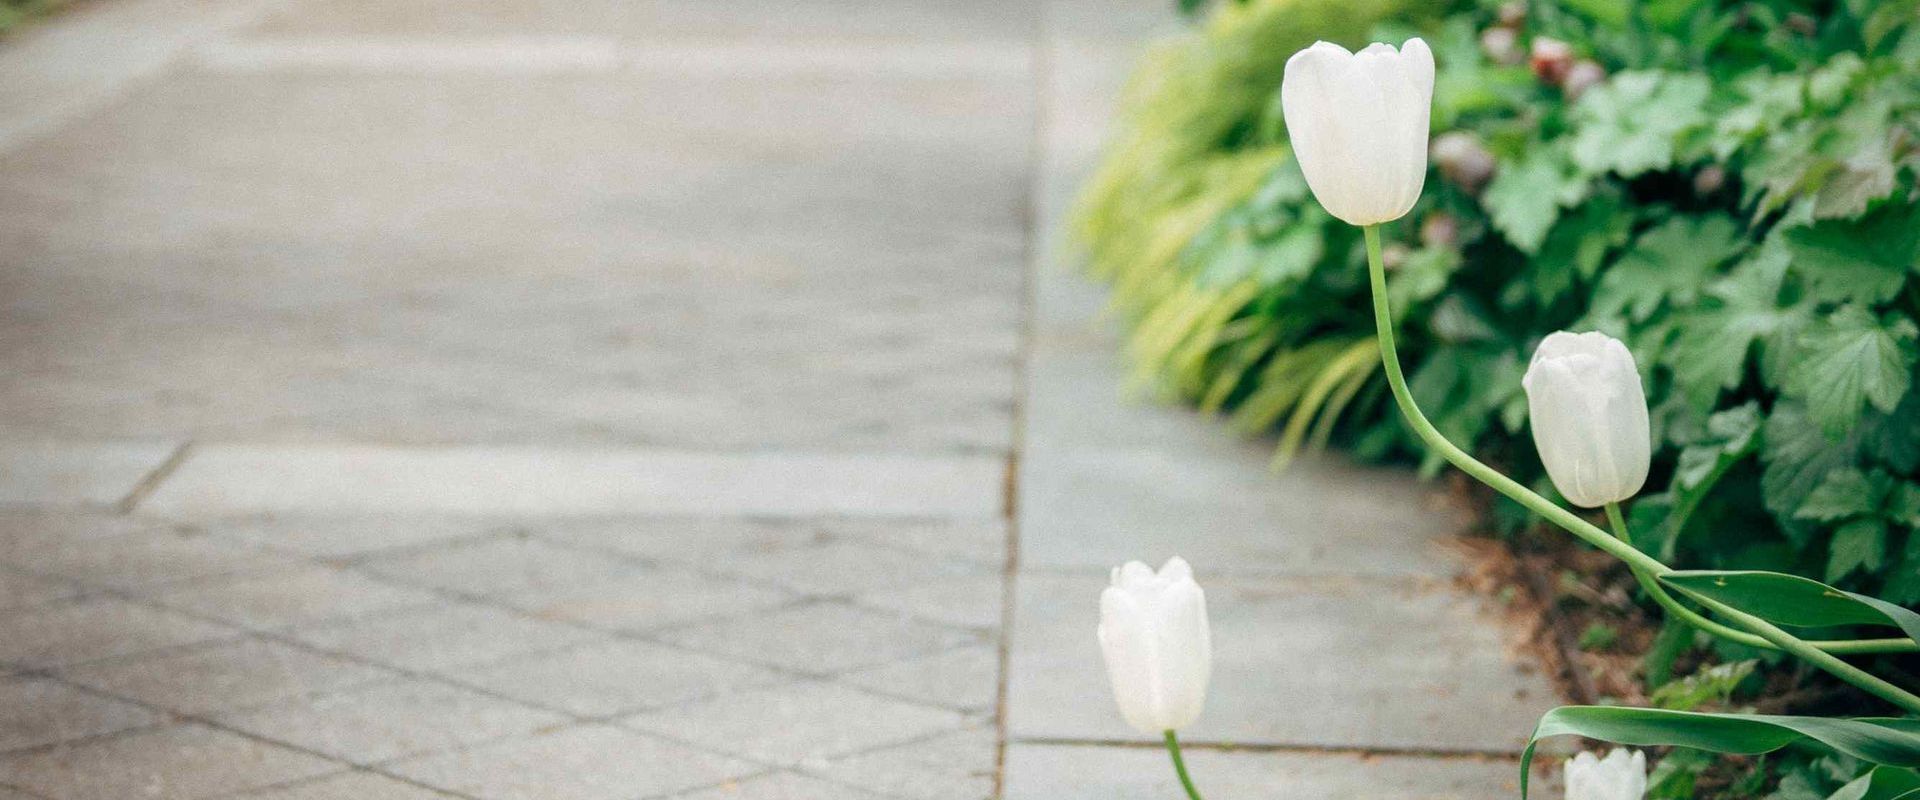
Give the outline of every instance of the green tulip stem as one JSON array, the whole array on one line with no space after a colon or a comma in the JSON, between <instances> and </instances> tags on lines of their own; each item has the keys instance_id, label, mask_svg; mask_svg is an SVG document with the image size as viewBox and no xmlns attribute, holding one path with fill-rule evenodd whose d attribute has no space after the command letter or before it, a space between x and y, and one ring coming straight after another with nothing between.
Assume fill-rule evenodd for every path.
<instances>
[{"instance_id":1,"label":"green tulip stem","mask_svg":"<svg viewBox=\"0 0 1920 800\"><path fill-rule=\"evenodd\" d=\"M1363 226L1371 277L1372 296L1381 356L1386 377L1403 417L1416 434L1432 449L1461 470L1599 549L1624 561L1631 567L1657 575L1672 571L1666 565L1555 504L1474 458L1451 442L1433 426L1418 407L1408 389L1399 363L1387 290L1378 225Z\"/></svg>"},{"instance_id":2,"label":"green tulip stem","mask_svg":"<svg viewBox=\"0 0 1920 800\"><path fill-rule=\"evenodd\" d=\"M1165 731L1165 743L1180 781L1190 800L1202 800L1189 775L1175 731L1170 729Z\"/></svg>"},{"instance_id":3,"label":"green tulip stem","mask_svg":"<svg viewBox=\"0 0 1920 800\"><path fill-rule=\"evenodd\" d=\"M1600 550L1621 559L1636 573L1655 578L1673 571L1670 567L1534 492L1469 455L1444 437L1421 412L1407 387L1397 353L1378 225L1363 226L1369 267L1373 304L1380 352L1389 387L1406 422L1427 446L1464 472ZM1711 611L1738 624L1760 638L1910 712L1920 714L1920 698L1840 660L1836 656L1790 634L1771 623L1709 598L1693 597Z\"/></svg>"},{"instance_id":4,"label":"green tulip stem","mask_svg":"<svg viewBox=\"0 0 1920 800\"><path fill-rule=\"evenodd\" d=\"M1904 690L1893 684L1843 661L1833 654L1819 649L1765 620L1708 597L1693 595L1695 599L1710 610L1754 632L1784 650L1867 692L1871 693L1912 714L1920 714L1920 697Z\"/></svg>"},{"instance_id":5,"label":"green tulip stem","mask_svg":"<svg viewBox=\"0 0 1920 800\"><path fill-rule=\"evenodd\" d=\"M1778 646L1759 636L1739 630L1710 619L1683 604L1646 572L1634 569L1633 574L1641 587L1655 602L1669 613L1706 633L1747 646L1770 650L1781 650ZM1920 644L1906 637L1885 639L1806 641L1808 645L1829 653L1850 654L1920 652ZM1616 538L1631 542L1627 524L1617 503L1610 503L1604 508Z\"/></svg>"},{"instance_id":6,"label":"green tulip stem","mask_svg":"<svg viewBox=\"0 0 1920 800\"><path fill-rule=\"evenodd\" d=\"M1642 570L1634 569L1633 574L1640 586L1667 612L1705 632L1743 645L1773 650L1779 648L1760 636L1738 630L1712 620L1685 606L1664 589L1653 576ZM1608 503L1605 507L1605 512L1616 538L1630 543L1631 539L1626 521L1617 503Z\"/></svg>"}]
</instances>

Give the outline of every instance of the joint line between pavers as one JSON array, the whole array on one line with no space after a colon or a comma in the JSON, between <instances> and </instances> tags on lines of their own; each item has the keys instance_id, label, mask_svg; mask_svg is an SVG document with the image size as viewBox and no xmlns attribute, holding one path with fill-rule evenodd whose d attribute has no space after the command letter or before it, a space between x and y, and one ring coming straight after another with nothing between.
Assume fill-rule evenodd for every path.
<instances>
[{"instance_id":1,"label":"joint line between pavers","mask_svg":"<svg viewBox=\"0 0 1920 800\"><path fill-rule=\"evenodd\" d=\"M503 701L550 712L568 718L572 724L602 724L714 754L743 760L771 768L781 768L786 765L738 753L733 753L657 731L624 726L620 721L644 710L629 709L609 714L581 714L567 709L511 696L447 675L375 660L347 651L318 646L295 637L285 628L243 626L217 617L161 603L133 592L103 587L103 593L127 602L233 627L241 639L249 636L390 671L403 676L464 689ZM636 632L605 629L567 620L543 620L550 623L598 633L613 639L635 641L759 668L787 679L830 684L854 692L937 710L964 712L916 699L897 696L840 681L839 674L815 674L694 647ZM486 597L472 596L442 588L409 583L348 565L335 565L309 555L304 560L384 584L418 590L455 605L488 608L527 619L540 619L524 610ZM50 673L49 678L95 693L246 736L308 752L307 748L233 728L218 721L215 714L186 714L77 684ZM361 769L380 771L385 766L408 756L362 764L317 752L322 757ZM707 694L645 709L656 711L708 701L719 695ZM515 657L500 663L588 646L581 642ZM874 667L939 655L968 645L963 645L870 666ZM353 691L353 687L337 687L306 695L318 698ZM876 750L911 743L919 739L871 748ZM465 750L487 742L472 742L453 749ZM953 728L923 737L932 738L953 732ZM187 650L205 643L180 646ZM819 602L812 598L802 598L800 602ZM836 757L862 754L865 750Z\"/></svg>"},{"instance_id":2,"label":"joint line between pavers","mask_svg":"<svg viewBox=\"0 0 1920 800\"><path fill-rule=\"evenodd\" d=\"M1180 747L1186 751L1203 751L1258 753L1287 753L1313 755L1333 755L1359 757L1408 757L1438 760L1489 762L1518 762L1520 754L1516 751L1495 749L1444 749L1389 746L1363 747L1347 747L1277 742L1261 743L1233 743L1183 740ZM1130 739L1112 739L1057 737L1023 737L1011 737L1010 743L1030 745L1078 747L1097 747L1158 750L1165 746L1160 742Z\"/></svg>"},{"instance_id":3,"label":"joint line between pavers","mask_svg":"<svg viewBox=\"0 0 1920 800\"><path fill-rule=\"evenodd\" d=\"M172 476L188 457L194 443L189 439L177 446L168 457L136 483L128 493L114 507L116 513L123 515L129 514L167 479Z\"/></svg>"},{"instance_id":4,"label":"joint line between pavers","mask_svg":"<svg viewBox=\"0 0 1920 800\"><path fill-rule=\"evenodd\" d=\"M1011 421L1003 510L1006 518L1004 555L994 711L995 743L991 798L1003 798L1009 737L1009 682L1020 557L1020 480L1025 464L1022 457L1027 444L1037 297L1036 271L1041 268L1041 195L1050 161L1046 154L1051 113L1050 105L1052 64L1048 44L1047 10L1042 7L1034 17L1034 28L1028 39L1031 88L1032 120L1027 151L1027 185L1022 201L1022 265Z\"/></svg>"}]
</instances>

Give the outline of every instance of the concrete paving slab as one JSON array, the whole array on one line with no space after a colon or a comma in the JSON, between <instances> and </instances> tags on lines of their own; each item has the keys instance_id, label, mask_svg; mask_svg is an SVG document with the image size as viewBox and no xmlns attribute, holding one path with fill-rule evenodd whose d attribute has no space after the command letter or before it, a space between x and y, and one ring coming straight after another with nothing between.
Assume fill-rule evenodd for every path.
<instances>
[{"instance_id":1,"label":"concrete paving slab","mask_svg":"<svg viewBox=\"0 0 1920 800\"><path fill-rule=\"evenodd\" d=\"M850 672L839 677L841 682L886 695L901 697L929 705L942 706L977 715L992 712L998 700L999 653L996 647L976 646Z\"/></svg>"},{"instance_id":2,"label":"concrete paving slab","mask_svg":"<svg viewBox=\"0 0 1920 800\"><path fill-rule=\"evenodd\" d=\"M991 726L981 725L900 745L874 749L809 767L815 773L858 784L888 795L913 800L988 800L994 796L997 749L995 731Z\"/></svg>"},{"instance_id":3,"label":"concrete paving slab","mask_svg":"<svg viewBox=\"0 0 1920 800\"><path fill-rule=\"evenodd\" d=\"M358 563L357 568L397 583L423 587L472 598L484 598L529 593L546 593L575 586L639 576L641 567L599 554L575 550L509 533L502 537L445 544L405 552L371 557Z\"/></svg>"},{"instance_id":4,"label":"concrete paving slab","mask_svg":"<svg viewBox=\"0 0 1920 800\"><path fill-rule=\"evenodd\" d=\"M237 637L242 633L233 628L108 597L92 597L54 606L21 610L0 619L0 662L24 668L47 668Z\"/></svg>"},{"instance_id":5,"label":"concrete paving slab","mask_svg":"<svg viewBox=\"0 0 1920 800\"><path fill-rule=\"evenodd\" d=\"M1089 297L1047 299L1041 309L1075 318L1060 332L1038 331L1029 363L1031 385L1027 413L1029 438L1037 445L1048 447L1147 447L1241 459L1258 446L1249 446L1218 420L1208 418L1188 408L1165 405L1128 388L1133 380L1117 337L1104 334L1106 324L1080 321L1081 314L1096 314L1105 301L1104 294L1085 286L1077 276L1038 277L1038 292L1047 293L1051 284L1070 284L1069 291L1087 290ZM1084 304L1085 308L1060 307L1074 303Z\"/></svg>"},{"instance_id":6,"label":"concrete paving slab","mask_svg":"<svg viewBox=\"0 0 1920 800\"><path fill-rule=\"evenodd\" d=\"M0 678L0 752L113 733L166 721L165 717L135 705L83 691L46 678Z\"/></svg>"},{"instance_id":7,"label":"concrete paving slab","mask_svg":"<svg viewBox=\"0 0 1920 800\"><path fill-rule=\"evenodd\" d=\"M188 48L237 25L247 23L274 3L260 0L131 0L65 10L57 24L44 24L10 32L6 48L0 50L0 72L11 77L0 89L0 153L32 137L47 134L165 67Z\"/></svg>"},{"instance_id":8,"label":"concrete paving slab","mask_svg":"<svg viewBox=\"0 0 1920 800\"><path fill-rule=\"evenodd\" d=\"M195 529L160 526L154 529L109 536L73 537L46 535L20 540L0 553L0 557L14 566L92 586L129 590L188 580L294 566L297 562L289 557L209 536Z\"/></svg>"},{"instance_id":9,"label":"concrete paving slab","mask_svg":"<svg viewBox=\"0 0 1920 800\"><path fill-rule=\"evenodd\" d=\"M603 800L659 796L720 783L764 771L763 766L714 754L611 726L583 725L385 766L381 770L466 796L494 800Z\"/></svg>"},{"instance_id":10,"label":"concrete paving slab","mask_svg":"<svg viewBox=\"0 0 1920 800\"><path fill-rule=\"evenodd\" d=\"M105 509L48 506L24 507L0 507L0 561L35 550L52 548L65 541L96 540L125 535L157 533L167 527L166 522L125 516Z\"/></svg>"},{"instance_id":11,"label":"concrete paving slab","mask_svg":"<svg viewBox=\"0 0 1920 800\"><path fill-rule=\"evenodd\" d=\"M368 514L364 515L267 515L198 520L176 523L223 538L242 540L268 549L333 560L356 559L377 552L456 540L503 534L517 529L517 522L490 517L468 518L433 515Z\"/></svg>"},{"instance_id":12,"label":"concrete paving slab","mask_svg":"<svg viewBox=\"0 0 1920 800\"><path fill-rule=\"evenodd\" d=\"M853 538L938 558L969 561L991 569L1003 569L1006 563L1009 540L1006 519L952 520L879 521L848 519L823 520L818 523L824 532L832 536Z\"/></svg>"},{"instance_id":13,"label":"concrete paving slab","mask_svg":"<svg viewBox=\"0 0 1920 800\"><path fill-rule=\"evenodd\" d=\"M44 577L12 569L0 569L0 616L13 610L41 606L76 597L86 591L83 587L66 580Z\"/></svg>"},{"instance_id":14,"label":"concrete paving slab","mask_svg":"<svg viewBox=\"0 0 1920 800\"><path fill-rule=\"evenodd\" d=\"M681 800L824 800L828 798L853 798L857 800L878 800L882 795L872 794L852 787L794 773L782 771L726 783L722 785L677 796Z\"/></svg>"},{"instance_id":15,"label":"concrete paving slab","mask_svg":"<svg viewBox=\"0 0 1920 800\"><path fill-rule=\"evenodd\" d=\"M164 606L258 630L281 630L302 625L319 624L434 605L438 597L426 591L387 584L338 568L316 565L215 580L154 592L152 599Z\"/></svg>"},{"instance_id":16,"label":"concrete paving slab","mask_svg":"<svg viewBox=\"0 0 1920 800\"><path fill-rule=\"evenodd\" d=\"M235 444L201 446L142 505L142 511L178 517L268 512L336 512L588 515L616 513L673 514L916 516L990 516L1000 511L1003 464L997 457L888 454L794 453L732 454L676 451L573 450L479 447L425 449L338 445L286 447Z\"/></svg>"},{"instance_id":17,"label":"concrete paving slab","mask_svg":"<svg viewBox=\"0 0 1920 800\"><path fill-rule=\"evenodd\" d=\"M785 684L635 716L622 721L624 725L764 762L801 766L834 757L910 741L961 726L962 716L954 712L880 697L831 684L806 682Z\"/></svg>"},{"instance_id":18,"label":"concrete paving slab","mask_svg":"<svg viewBox=\"0 0 1920 800\"><path fill-rule=\"evenodd\" d=\"M294 628L287 635L316 648L348 654L360 659L413 671L433 672L496 662L528 654L558 649L600 637L572 626L552 623L497 609L463 605L442 605L333 624Z\"/></svg>"},{"instance_id":19,"label":"concrete paving slab","mask_svg":"<svg viewBox=\"0 0 1920 800\"><path fill-rule=\"evenodd\" d=\"M884 76L856 68L825 76L645 76L187 74L141 88L61 137L36 141L0 161L0 244L26 313L8 317L1 340L20 371L0 380L0 436L173 435L205 440L638 443L742 449L785 447L999 451L1008 447L1024 222L1020 215L1032 105L1024 73ZM739 153L765 154L779 169L754 168Z\"/></svg>"},{"instance_id":20,"label":"concrete paving slab","mask_svg":"<svg viewBox=\"0 0 1920 800\"><path fill-rule=\"evenodd\" d=\"M1347 754L1343 753L1220 751L1189 748L1185 754L1197 788L1209 797L1285 797L1291 800L1485 800L1518 796L1518 771L1514 761ZM1179 796L1182 792L1164 749L1032 744L1015 742L1007 750L1005 800L1141 800Z\"/></svg>"},{"instance_id":21,"label":"concrete paving slab","mask_svg":"<svg viewBox=\"0 0 1920 800\"><path fill-rule=\"evenodd\" d=\"M142 481L165 463L178 448L178 443L156 442L14 442L0 445L0 505L77 505L112 506L127 498Z\"/></svg>"},{"instance_id":22,"label":"concrete paving slab","mask_svg":"<svg viewBox=\"0 0 1920 800\"><path fill-rule=\"evenodd\" d=\"M1024 40L1033 34L1044 5L1003 0L987 0L958 7L929 0L895 0L891 2L846 2L842 0L810 0L766 6L717 6L692 0L596 0L562 4L546 0L513 0L477 6L455 0L404 0L396 3L373 0L309 0L292 5L262 22L254 30L271 35L442 36L496 35L505 32L604 34L643 40L747 39L752 40L808 40L831 44L879 39L979 41L1001 39Z\"/></svg>"},{"instance_id":23,"label":"concrete paving slab","mask_svg":"<svg viewBox=\"0 0 1920 800\"><path fill-rule=\"evenodd\" d=\"M1003 588L1004 581L999 573L943 577L900 587L879 589L859 595L855 601L862 605L899 612L920 619L985 632L997 631L1002 622Z\"/></svg>"},{"instance_id":24,"label":"concrete paving slab","mask_svg":"<svg viewBox=\"0 0 1920 800\"><path fill-rule=\"evenodd\" d=\"M240 795L247 800L445 800L447 795L388 777L366 772L351 772Z\"/></svg>"},{"instance_id":25,"label":"concrete paving slab","mask_svg":"<svg viewBox=\"0 0 1920 800\"><path fill-rule=\"evenodd\" d=\"M1449 576L1459 568L1440 546L1465 527L1469 519L1431 486L1419 485L1398 471L1347 466L1332 457L1275 474L1268 467L1270 453L1260 446L1247 444L1231 457L1186 453L1165 448L1047 448L1037 443L1023 461L1021 515L1023 563L1036 568L1104 569L1133 559L1160 561L1177 553L1203 570L1302 575Z\"/></svg>"},{"instance_id":26,"label":"concrete paving slab","mask_svg":"<svg viewBox=\"0 0 1920 800\"><path fill-rule=\"evenodd\" d=\"M832 602L818 602L778 611L702 625L667 630L656 634L659 638L698 651L723 655L805 674L824 675L929 654L982 640L977 632L924 622L893 613L870 610Z\"/></svg>"},{"instance_id":27,"label":"concrete paving slab","mask_svg":"<svg viewBox=\"0 0 1920 800\"><path fill-rule=\"evenodd\" d=\"M615 580L574 586L556 591L526 592L504 601L539 619L559 620L604 630L634 633L691 625L780 608L796 602L796 596L776 588L746 583L675 567L662 567Z\"/></svg>"},{"instance_id":28,"label":"concrete paving slab","mask_svg":"<svg viewBox=\"0 0 1920 800\"><path fill-rule=\"evenodd\" d=\"M699 568L710 562L723 562L739 553L762 552L804 546L821 540L826 534L815 519L690 515L585 517L548 521L534 530L538 537L574 546L602 550L633 558ZM889 527L910 524L911 520L883 520L876 524Z\"/></svg>"},{"instance_id":29,"label":"concrete paving slab","mask_svg":"<svg viewBox=\"0 0 1920 800\"><path fill-rule=\"evenodd\" d=\"M186 714L199 714L263 704L291 696L296 697L396 678L396 674L390 671L270 641L247 639L65 669L58 673L63 679L105 693Z\"/></svg>"},{"instance_id":30,"label":"concrete paving slab","mask_svg":"<svg viewBox=\"0 0 1920 800\"><path fill-rule=\"evenodd\" d=\"M1035 53L1026 43L1015 41L954 43L881 39L824 41L802 39L633 41L602 34L516 34L457 37L380 36L352 37L281 34L203 43L190 56L195 69L211 72L251 74L479 75L554 76L611 78L635 71L707 77L792 79L801 76L833 77L856 71L891 77L1021 76L1034 68Z\"/></svg>"},{"instance_id":31,"label":"concrete paving slab","mask_svg":"<svg viewBox=\"0 0 1920 800\"><path fill-rule=\"evenodd\" d=\"M1482 601L1459 593L1447 584L1346 578L1313 580L1219 577L1199 566L1196 577L1207 591L1216 654L1207 710L1186 736L1193 741L1309 747L1518 753L1541 714L1558 703L1552 686L1531 664L1515 662ZM1009 731L1015 737L1088 740L1141 739L1117 715L1094 636L1104 577L1028 574L1019 577L1008 679Z\"/></svg>"},{"instance_id":32,"label":"concrete paving slab","mask_svg":"<svg viewBox=\"0 0 1920 800\"><path fill-rule=\"evenodd\" d=\"M41 795L60 800L92 800L99 798L160 797L194 800L295 781L345 769L338 763L197 724L185 724L159 730L88 741L74 746L30 751L0 758L0 772L11 783Z\"/></svg>"},{"instance_id":33,"label":"concrete paving slab","mask_svg":"<svg viewBox=\"0 0 1920 800\"><path fill-rule=\"evenodd\" d=\"M219 722L238 730L361 765L452 749L467 744L507 738L564 723L566 717L437 682L410 679L355 688L313 699L300 699L218 716Z\"/></svg>"},{"instance_id":34,"label":"concrete paving slab","mask_svg":"<svg viewBox=\"0 0 1920 800\"><path fill-rule=\"evenodd\" d=\"M992 573L988 566L966 561L928 558L922 555L865 543L835 539L782 550L743 554L713 567L718 571L778 585L795 592L818 596L830 596L882 590L907 585L916 586Z\"/></svg>"},{"instance_id":35,"label":"concrete paving slab","mask_svg":"<svg viewBox=\"0 0 1920 800\"><path fill-rule=\"evenodd\" d=\"M585 717L608 717L731 693L779 682L785 678L766 669L646 642L613 639L484 666L448 671L453 680L527 703Z\"/></svg>"}]
</instances>

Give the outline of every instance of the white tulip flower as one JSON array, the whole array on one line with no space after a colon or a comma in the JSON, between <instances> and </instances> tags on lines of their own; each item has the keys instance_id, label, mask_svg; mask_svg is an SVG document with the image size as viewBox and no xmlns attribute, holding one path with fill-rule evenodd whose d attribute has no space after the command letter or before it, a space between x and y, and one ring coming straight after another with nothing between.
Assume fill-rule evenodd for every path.
<instances>
[{"instance_id":1,"label":"white tulip flower","mask_svg":"<svg viewBox=\"0 0 1920 800\"><path fill-rule=\"evenodd\" d=\"M1649 470L1651 447L1649 415L1642 383L1631 352L1619 341L1598 331L1576 334L1562 331L1547 336L1539 346L1523 379L1536 447L1554 485L1572 504L1592 509L1630 498L1643 487Z\"/></svg>"},{"instance_id":2,"label":"white tulip flower","mask_svg":"<svg viewBox=\"0 0 1920 800\"><path fill-rule=\"evenodd\" d=\"M1434 66L1431 50L1421 39L1412 38L1397 52L1390 45L1375 43L1356 54L1324 40L1291 56L1285 67L1281 91L1282 108L1293 152L1315 197L1332 215L1359 227L1394 220L1406 214L1421 194L1426 173Z\"/></svg>"},{"instance_id":3,"label":"white tulip flower","mask_svg":"<svg viewBox=\"0 0 1920 800\"><path fill-rule=\"evenodd\" d=\"M1211 672L1210 632L1204 593L1193 579L1189 563L1174 556L1157 573L1137 560L1111 571L1111 585L1102 592L1098 635L1118 706L1127 723L1139 731L1155 736L1190 725L1201 713Z\"/></svg>"},{"instance_id":4,"label":"white tulip flower","mask_svg":"<svg viewBox=\"0 0 1920 800\"><path fill-rule=\"evenodd\" d=\"M1596 758L1591 752L1581 752L1566 763L1564 773L1566 800L1642 800L1647 789L1648 776L1644 753L1620 748L1612 751L1603 759Z\"/></svg>"}]
</instances>

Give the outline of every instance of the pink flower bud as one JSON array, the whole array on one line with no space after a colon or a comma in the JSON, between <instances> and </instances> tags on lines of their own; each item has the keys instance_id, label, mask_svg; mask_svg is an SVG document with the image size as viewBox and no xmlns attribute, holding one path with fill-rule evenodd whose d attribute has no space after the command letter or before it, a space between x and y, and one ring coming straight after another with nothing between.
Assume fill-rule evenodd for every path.
<instances>
[{"instance_id":1,"label":"pink flower bud","mask_svg":"<svg viewBox=\"0 0 1920 800\"><path fill-rule=\"evenodd\" d=\"M1519 44L1518 35L1512 28L1494 27L1483 32L1480 37L1480 47L1489 60L1499 64L1510 66L1519 64L1526 58Z\"/></svg>"},{"instance_id":2,"label":"pink flower bud","mask_svg":"<svg viewBox=\"0 0 1920 800\"><path fill-rule=\"evenodd\" d=\"M1532 70L1538 79L1548 84L1557 86L1562 84L1573 64L1574 54L1572 47L1565 42L1549 37L1542 36L1532 39L1529 62Z\"/></svg>"},{"instance_id":3,"label":"pink flower bud","mask_svg":"<svg viewBox=\"0 0 1920 800\"><path fill-rule=\"evenodd\" d=\"M1695 192L1702 195L1713 194L1725 186L1727 178L1727 171L1719 165L1709 165L1698 172L1694 177L1694 186Z\"/></svg>"},{"instance_id":4,"label":"pink flower bud","mask_svg":"<svg viewBox=\"0 0 1920 800\"><path fill-rule=\"evenodd\" d=\"M1477 194L1493 176L1496 165L1494 158L1473 134L1461 131L1452 131L1436 137L1431 147L1431 156L1444 178L1471 194Z\"/></svg>"},{"instance_id":5,"label":"pink flower bud","mask_svg":"<svg viewBox=\"0 0 1920 800\"><path fill-rule=\"evenodd\" d=\"M1568 102L1575 102L1589 89L1605 81L1607 72L1598 64L1591 60L1580 60L1570 67L1562 84L1563 93Z\"/></svg>"},{"instance_id":6,"label":"pink flower bud","mask_svg":"<svg viewBox=\"0 0 1920 800\"><path fill-rule=\"evenodd\" d=\"M1498 25L1508 28L1517 28L1525 22L1528 12L1527 3L1523 0L1510 0L1500 6L1497 13Z\"/></svg>"},{"instance_id":7,"label":"pink flower bud","mask_svg":"<svg viewBox=\"0 0 1920 800\"><path fill-rule=\"evenodd\" d=\"M1451 248L1457 245L1459 234L1459 220L1452 215L1444 212L1434 212L1425 216L1420 229L1420 239L1423 245L1432 248Z\"/></svg>"}]
</instances>

